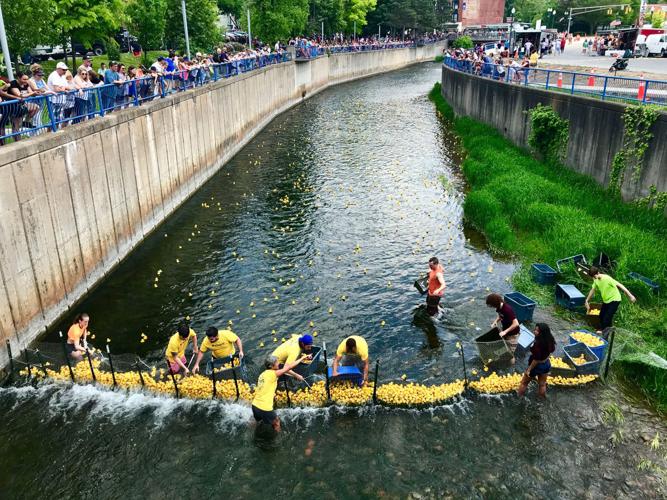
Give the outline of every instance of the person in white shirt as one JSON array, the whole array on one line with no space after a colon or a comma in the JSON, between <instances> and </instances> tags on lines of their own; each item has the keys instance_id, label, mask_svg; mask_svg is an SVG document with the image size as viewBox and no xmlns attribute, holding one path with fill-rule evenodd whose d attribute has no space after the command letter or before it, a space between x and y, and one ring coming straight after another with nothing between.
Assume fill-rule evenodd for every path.
<instances>
[{"instance_id":1,"label":"person in white shirt","mask_svg":"<svg viewBox=\"0 0 667 500\"><path fill-rule=\"evenodd\" d=\"M68 69L67 65L63 62L58 62L54 71L49 76L47 82L48 87L54 94L51 98L51 100L56 121L61 121L63 117L63 112L67 101L67 97L65 93L69 90L70 86L65 76Z\"/></svg>"}]
</instances>

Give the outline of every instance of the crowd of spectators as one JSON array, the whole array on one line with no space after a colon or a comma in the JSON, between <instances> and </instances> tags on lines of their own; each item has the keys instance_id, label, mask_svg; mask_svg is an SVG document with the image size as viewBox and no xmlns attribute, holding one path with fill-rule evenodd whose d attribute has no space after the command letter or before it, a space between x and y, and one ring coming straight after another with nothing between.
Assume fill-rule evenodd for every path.
<instances>
[{"instance_id":1,"label":"crowd of spectators","mask_svg":"<svg viewBox=\"0 0 667 500\"><path fill-rule=\"evenodd\" d=\"M61 128L127 107L183 90L260 67L288 60L290 52L301 58L315 57L326 52L355 51L403 47L418 43L414 40L401 40L387 36L382 37L351 38L338 34L328 39L296 37L284 45L277 41L273 47L255 40L251 48L245 46L236 51L229 45L217 48L212 54L197 53L192 59L170 50L167 56L159 57L148 67L141 65L126 65L112 60L94 69L92 58L87 56L78 68L71 68L64 62L58 62L54 70L47 76L39 63L32 64L26 71L16 73L15 79L10 82L0 79L0 146L9 136L14 141L52 129ZM418 42L428 43L441 39L443 34L423 36Z\"/></svg>"},{"instance_id":2,"label":"crowd of spectators","mask_svg":"<svg viewBox=\"0 0 667 500\"><path fill-rule=\"evenodd\" d=\"M470 50L458 49L446 50L444 54L445 58L445 63L457 69L481 76L491 77L495 79L506 79L511 82L520 83L529 73L529 68L537 68L539 57L539 50L529 42L528 48L523 46L523 50L515 49L513 54L505 44L499 43L492 49L485 49L481 44Z\"/></svg>"}]
</instances>

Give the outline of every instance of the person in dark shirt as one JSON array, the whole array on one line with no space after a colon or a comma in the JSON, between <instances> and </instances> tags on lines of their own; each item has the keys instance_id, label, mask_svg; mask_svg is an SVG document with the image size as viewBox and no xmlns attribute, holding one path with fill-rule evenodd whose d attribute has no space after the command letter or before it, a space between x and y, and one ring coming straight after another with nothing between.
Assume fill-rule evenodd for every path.
<instances>
[{"instance_id":1,"label":"person in dark shirt","mask_svg":"<svg viewBox=\"0 0 667 500\"><path fill-rule=\"evenodd\" d=\"M519 396L523 397L525 395L529 382L537 377L538 387L538 395L545 398L546 396L548 374L551 369L550 356L555 350L555 341L549 326L544 323L537 323L534 332L535 336L535 340L530 349L531 353L528 363L528 367L524 373L517 392Z\"/></svg>"},{"instance_id":2,"label":"person in dark shirt","mask_svg":"<svg viewBox=\"0 0 667 500\"><path fill-rule=\"evenodd\" d=\"M492 322L491 327L500 327L500 335L506 342L511 352L514 353L517 343L520 330L519 323L513 310L508 304L504 303L502 296L493 292L486 297L486 305L495 309L498 317Z\"/></svg>"}]
</instances>

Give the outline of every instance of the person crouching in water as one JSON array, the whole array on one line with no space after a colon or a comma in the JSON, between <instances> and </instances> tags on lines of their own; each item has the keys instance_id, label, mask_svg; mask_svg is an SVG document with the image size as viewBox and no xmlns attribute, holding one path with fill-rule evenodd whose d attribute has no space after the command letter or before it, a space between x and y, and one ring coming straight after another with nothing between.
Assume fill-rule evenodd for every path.
<instances>
[{"instance_id":1,"label":"person crouching in water","mask_svg":"<svg viewBox=\"0 0 667 500\"><path fill-rule=\"evenodd\" d=\"M303 355L293 362L287 363L281 368L278 358L272 355L267 357L264 364L266 369L259 376L252 403L252 408L253 416L256 421L271 425L276 432L280 432L281 428L279 419L274 410L274 400L279 377L291 370L304 360L307 356Z\"/></svg>"},{"instance_id":2,"label":"person crouching in water","mask_svg":"<svg viewBox=\"0 0 667 500\"><path fill-rule=\"evenodd\" d=\"M437 257L433 257L429 259L428 288L426 303L428 316L434 316L438 314L439 307L439 303L444 293L446 286L444 278L444 269L439 263Z\"/></svg>"},{"instance_id":3,"label":"person crouching in water","mask_svg":"<svg viewBox=\"0 0 667 500\"><path fill-rule=\"evenodd\" d=\"M537 377L538 387L538 395L542 397L546 397L547 383L548 374L551 369L550 356L555 350L555 340L548 325L544 323L537 323L534 332L535 336L535 340L530 349L531 353L528 363L528 367L524 373L517 392L519 396L523 397L525 395L529 382Z\"/></svg>"},{"instance_id":4,"label":"person crouching in water","mask_svg":"<svg viewBox=\"0 0 667 500\"><path fill-rule=\"evenodd\" d=\"M87 348L87 340L89 319L89 315L85 313L82 313L77 315L67 334L66 349L68 355L78 362L82 360Z\"/></svg>"},{"instance_id":5,"label":"person crouching in water","mask_svg":"<svg viewBox=\"0 0 667 500\"><path fill-rule=\"evenodd\" d=\"M493 293L486 296L486 305L495 309L498 317L491 323L491 328L498 327L500 330L499 334L505 341L513 356L518 342L518 335L520 332L520 326L515 313L509 304L505 303L501 295Z\"/></svg>"}]
</instances>

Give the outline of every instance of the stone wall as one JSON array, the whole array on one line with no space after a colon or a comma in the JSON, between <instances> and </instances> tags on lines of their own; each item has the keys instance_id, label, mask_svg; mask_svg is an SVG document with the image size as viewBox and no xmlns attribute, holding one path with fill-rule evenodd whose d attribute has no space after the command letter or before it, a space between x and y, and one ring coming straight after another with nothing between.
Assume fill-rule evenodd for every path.
<instances>
[{"instance_id":1,"label":"stone wall","mask_svg":"<svg viewBox=\"0 0 667 500\"><path fill-rule=\"evenodd\" d=\"M457 115L469 116L497 128L501 133L521 147L528 147L528 140L530 120L526 112L541 103L553 107L558 114L569 122L569 139L565 164L574 170L592 177L603 186L607 186L610 179L612 158L622 148L623 132L623 113L626 105L617 103L555 92L492 80L456 71L444 66L442 72L442 94ZM648 195L650 186L655 185L658 191L667 191L667 114L661 113L652 128L653 138L648 149L639 182L633 182L630 174L626 175L622 191L624 198L628 200Z\"/></svg>"},{"instance_id":2,"label":"stone wall","mask_svg":"<svg viewBox=\"0 0 667 500\"><path fill-rule=\"evenodd\" d=\"M431 60L442 51L442 43L423 47L323 56L313 60L280 64L114 113L91 121L0 148L0 342L10 341L16 354L72 306L187 198L278 114L330 85ZM0 351L0 366L4 366L8 359L4 346Z\"/></svg>"}]
</instances>

